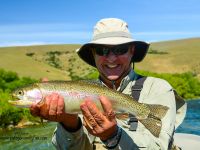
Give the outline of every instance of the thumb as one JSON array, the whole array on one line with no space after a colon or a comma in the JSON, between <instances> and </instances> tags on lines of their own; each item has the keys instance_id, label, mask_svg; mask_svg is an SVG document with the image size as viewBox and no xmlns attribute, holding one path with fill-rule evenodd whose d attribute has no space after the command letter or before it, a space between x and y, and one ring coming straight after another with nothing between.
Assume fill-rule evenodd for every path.
<instances>
[{"instance_id":1,"label":"thumb","mask_svg":"<svg viewBox=\"0 0 200 150\"><path fill-rule=\"evenodd\" d=\"M111 101L106 97L104 96L100 96L100 101L103 109L105 113L105 114L109 120L111 120L115 119L115 113L114 113Z\"/></svg>"}]
</instances>

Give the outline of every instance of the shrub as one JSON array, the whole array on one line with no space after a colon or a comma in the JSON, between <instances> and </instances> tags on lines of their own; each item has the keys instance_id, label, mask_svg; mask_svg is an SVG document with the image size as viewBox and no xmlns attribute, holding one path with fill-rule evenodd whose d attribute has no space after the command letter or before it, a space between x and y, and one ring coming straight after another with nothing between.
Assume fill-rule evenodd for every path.
<instances>
[{"instance_id":1,"label":"shrub","mask_svg":"<svg viewBox=\"0 0 200 150\"><path fill-rule=\"evenodd\" d=\"M11 100L12 98L10 94L11 91L18 87L33 83L38 81L27 77L19 78L17 74L13 72L2 70L4 69L0 69L0 126L5 127L10 124L17 124L23 117L30 118L31 118L31 116L28 109L22 109L11 106L8 102L8 100Z\"/></svg>"}]
</instances>

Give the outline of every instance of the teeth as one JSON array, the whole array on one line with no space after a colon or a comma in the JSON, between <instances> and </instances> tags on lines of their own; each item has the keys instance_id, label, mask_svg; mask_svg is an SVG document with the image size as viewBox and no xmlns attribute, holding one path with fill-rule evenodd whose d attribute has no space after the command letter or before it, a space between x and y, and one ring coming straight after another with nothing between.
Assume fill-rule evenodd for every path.
<instances>
[{"instance_id":1,"label":"teeth","mask_svg":"<svg viewBox=\"0 0 200 150\"><path fill-rule=\"evenodd\" d=\"M114 68L118 66L119 65L115 65L109 64L110 65L106 65L110 68Z\"/></svg>"}]
</instances>

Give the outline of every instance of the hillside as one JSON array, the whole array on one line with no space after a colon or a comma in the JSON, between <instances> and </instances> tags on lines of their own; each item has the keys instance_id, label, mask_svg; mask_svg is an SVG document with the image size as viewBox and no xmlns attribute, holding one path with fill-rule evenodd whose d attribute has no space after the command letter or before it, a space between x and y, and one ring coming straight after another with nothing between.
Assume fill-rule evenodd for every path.
<instances>
[{"instance_id":1,"label":"hillside","mask_svg":"<svg viewBox=\"0 0 200 150\"><path fill-rule=\"evenodd\" d=\"M81 71L79 72L83 71L88 68L86 64L85 64L79 60L77 55L76 55L74 50L81 46L78 45L44 45L40 46L30 46L14 47L10 47L0 48L0 68L2 68L6 70L10 70L16 72L21 76L29 76L33 78L39 79L43 77L47 77L52 80L67 80L71 79L70 77L73 72L72 70L76 70L76 72ZM80 63L82 64L84 65L80 65Z\"/></svg>"},{"instance_id":2,"label":"hillside","mask_svg":"<svg viewBox=\"0 0 200 150\"><path fill-rule=\"evenodd\" d=\"M43 77L47 77L54 80L58 79L69 80L73 76L78 76L83 77L95 69L91 67L78 58L78 56L74 51L81 46L79 45L69 45L54 45L32 46L10 47L4 47L0 48L0 68L17 72L21 76L29 76L38 79ZM178 40L171 41L167 41L152 43L148 53L144 61L135 65L137 69L145 70L160 73L180 73L190 71L197 75L200 79L200 38L194 38L190 39Z\"/></svg>"},{"instance_id":3,"label":"hillside","mask_svg":"<svg viewBox=\"0 0 200 150\"><path fill-rule=\"evenodd\" d=\"M159 73L181 73L190 71L197 75L200 79L200 38L190 38L192 39L188 39L169 41L159 42L155 43L151 43L150 47L149 52L143 62L136 64L136 68L143 70L151 71Z\"/></svg>"}]
</instances>

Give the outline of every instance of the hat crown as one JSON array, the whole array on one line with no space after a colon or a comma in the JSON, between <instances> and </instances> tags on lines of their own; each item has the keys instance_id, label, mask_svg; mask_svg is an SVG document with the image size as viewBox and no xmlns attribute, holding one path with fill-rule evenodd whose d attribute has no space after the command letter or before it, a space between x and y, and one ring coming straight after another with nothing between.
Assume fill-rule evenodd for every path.
<instances>
[{"instance_id":1,"label":"hat crown","mask_svg":"<svg viewBox=\"0 0 200 150\"><path fill-rule=\"evenodd\" d=\"M102 19L98 22L97 23L95 27L94 28L93 36L93 40L100 36L101 35L105 35L106 33L108 37L109 35L107 34L113 34L113 36L119 37L123 36L124 38L124 36L130 38L131 36L130 32L128 28L128 26L126 22L120 19L114 18L105 18L107 19Z\"/></svg>"}]
</instances>

